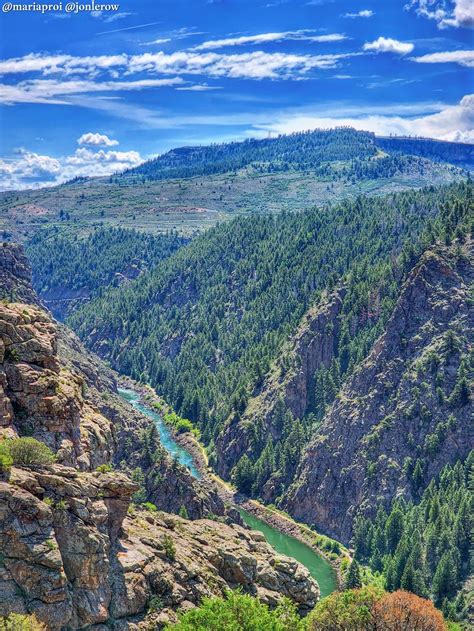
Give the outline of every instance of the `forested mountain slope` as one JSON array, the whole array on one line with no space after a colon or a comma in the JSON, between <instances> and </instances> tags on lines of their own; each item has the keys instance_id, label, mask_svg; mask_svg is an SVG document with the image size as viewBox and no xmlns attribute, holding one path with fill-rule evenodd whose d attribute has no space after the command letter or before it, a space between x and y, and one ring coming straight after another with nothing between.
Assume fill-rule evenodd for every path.
<instances>
[{"instance_id":1,"label":"forested mountain slope","mask_svg":"<svg viewBox=\"0 0 474 631\"><path fill-rule=\"evenodd\" d=\"M152 384L174 405L180 414L198 423L206 442L212 443L232 411L241 414L254 390L260 387L283 342L295 329L302 316L323 291L351 272L362 274L361 289L371 281L372 270L381 272L390 259L400 253L406 241L411 242L402 259L407 263L413 259L412 245L443 208L459 207L459 212L469 206L472 193L471 184L460 184L446 188L404 193L384 198L362 198L320 211L240 219L207 232L132 284L112 290L73 314L70 323L92 348L123 371ZM381 304L394 290L389 278L380 296ZM353 346L354 358L360 357L362 342ZM354 305L360 298L355 291L351 299Z\"/></svg>"},{"instance_id":2,"label":"forested mountain slope","mask_svg":"<svg viewBox=\"0 0 474 631\"><path fill-rule=\"evenodd\" d=\"M250 139L240 142L184 147L171 150L124 173L120 179L143 178L147 180L158 180L177 177L182 178L235 171L250 167L262 172L317 170L331 163L346 162L350 164L348 172L362 162L370 164L369 158L380 157L381 149L389 154L401 154L415 156L474 167L474 151L472 145L413 138L377 138L375 134L346 127L336 129L301 132L265 139ZM373 171L376 177L381 177L389 164L403 164L399 160L392 158L373 163Z\"/></svg>"},{"instance_id":3,"label":"forested mountain slope","mask_svg":"<svg viewBox=\"0 0 474 631\"><path fill-rule=\"evenodd\" d=\"M442 607L446 615L455 620L468 618L468 624L474 624L474 594L460 593L454 598L473 571L473 561L471 557L474 499L473 494L474 450L465 461L445 466L438 477L432 480L417 503L408 502L403 498L397 498L387 512L380 506L374 519L359 517L356 522L353 542L356 557L360 562L369 564L374 571L380 571L384 577L388 590L405 589L424 597L431 597L438 607Z\"/></svg>"},{"instance_id":4,"label":"forested mountain slope","mask_svg":"<svg viewBox=\"0 0 474 631\"><path fill-rule=\"evenodd\" d=\"M383 334L376 342L367 358L344 384L305 453L293 485L283 501L284 507L308 523L315 523L329 533L346 541L350 539L354 517L359 514L374 518L377 503L388 509L393 498L400 496L418 499L422 490L437 476L444 465L466 457L474 445L472 387L474 377L472 347L474 336L474 312L471 295L474 278L474 249L472 240L454 246L438 246L427 251L404 283L399 298Z\"/></svg>"},{"instance_id":5,"label":"forested mountain slope","mask_svg":"<svg viewBox=\"0 0 474 631\"><path fill-rule=\"evenodd\" d=\"M437 161L441 161L463 166L472 169L474 165L474 145L465 143L443 141L426 138L412 138L392 136L393 137L376 137L376 145L385 151L392 153L399 153L415 155Z\"/></svg>"},{"instance_id":6,"label":"forested mountain slope","mask_svg":"<svg viewBox=\"0 0 474 631\"><path fill-rule=\"evenodd\" d=\"M103 178L80 178L56 187L25 191L0 192L0 228L5 238L26 241L43 228L53 226L71 240L103 226L135 229L149 233L162 233L176 230L189 236L237 215L252 213L278 213L282 211L299 211L363 194L380 194L435 184L439 185L461 179L473 163L472 152L469 145L424 140L418 151L418 140L408 142L404 152L388 138L388 148L380 148L374 135L349 128L319 130L268 139L175 149L143 164L135 170Z\"/></svg>"},{"instance_id":7,"label":"forested mountain slope","mask_svg":"<svg viewBox=\"0 0 474 631\"><path fill-rule=\"evenodd\" d=\"M358 159L362 160L376 155L374 137L371 133L357 131L351 128L340 128L327 131L317 131L284 135L271 139L249 139L244 141L204 146L184 147L172 150L139 166L125 172L122 177L142 176L151 179L162 179L180 177L188 177L235 171L251 166L261 171L314 170L323 163Z\"/></svg>"},{"instance_id":8,"label":"forested mountain slope","mask_svg":"<svg viewBox=\"0 0 474 631\"><path fill-rule=\"evenodd\" d=\"M68 236L54 228L37 233L27 244L26 253L33 270L33 284L41 300L54 315L61 320L79 305L99 295L107 287L120 285L136 278L144 271L152 268L158 263L169 256L188 241L184 238L173 233L161 235L151 235L118 228L101 228L82 238Z\"/></svg>"}]
</instances>

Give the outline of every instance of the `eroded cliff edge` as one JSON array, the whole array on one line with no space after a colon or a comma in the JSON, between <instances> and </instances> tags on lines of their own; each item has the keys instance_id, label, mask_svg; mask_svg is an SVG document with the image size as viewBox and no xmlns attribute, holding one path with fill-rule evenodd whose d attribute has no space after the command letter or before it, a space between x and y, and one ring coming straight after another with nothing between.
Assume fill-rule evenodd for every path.
<instances>
[{"instance_id":1,"label":"eroded cliff edge","mask_svg":"<svg viewBox=\"0 0 474 631\"><path fill-rule=\"evenodd\" d=\"M424 254L403 285L398 301L382 336L378 339L369 355L345 384L327 414L320 429L307 449L293 485L284 501L284 507L295 516L346 542L350 539L354 516L358 511L371 516L379 505L386 507L398 496L417 499L419 493L444 465L466 457L474 443L472 419L472 350L474 323L472 288L474 277L474 250L472 240L460 246L437 246Z\"/></svg>"}]
</instances>

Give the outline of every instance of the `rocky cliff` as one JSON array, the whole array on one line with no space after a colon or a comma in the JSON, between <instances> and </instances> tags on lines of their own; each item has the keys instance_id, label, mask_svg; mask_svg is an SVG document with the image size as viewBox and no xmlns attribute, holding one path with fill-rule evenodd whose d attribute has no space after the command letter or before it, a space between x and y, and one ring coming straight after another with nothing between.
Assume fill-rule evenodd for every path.
<instances>
[{"instance_id":1,"label":"rocky cliff","mask_svg":"<svg viewBox=\"0 0 474 631\"><path fill-rule=\"evenodd\" d=\"M6 242L0 243L0 300L16 301L35 304L38 303L38 299L31 285L31 271L22 247L18 245Z\"/></svg>"},{"instance_id":2,"label":"rocky cliff","mask_svg":"<svg viewBox=\"0 0 474 631\"><path fill-rule=\"evenodd\" d=\"M370 517L378 504L388 506L394 497L417 498L420 491L446 464L465 457L474 444L472 420L472 351L474 320L471 291L474 278L473 241L459 246L437 247L425 253L406 281L385 331L375 344L370 354L343 387L306 452L292 487L283 506L295 516L346 542L350 539L354 517L358 510Z\"/></svg>"},{"instance_id":3,"label":"rocky cliff","mask_svg":"<svg viewBox=\"0 0 474 631\"><path fill-rule=\"evenodd\" d=\"M323 366L328 368L335 354L336 344L339 334L340 322L339 317L343 304L345 289L341 288L326 296L305 314L295 334L287 343L273 366L262 387L249 401L242 417L234 416L230 419L216 444L219 473L225 477L229 475L233 467L244 453L252 454L252 433L256 418L276 442L280 439L282 427L275 418L275 409L279 402L283 402L285 409L290 410L294 418L303 418L308 408L316 371Z\"/></svg>"},{"instance_id":4,"label":"rocky cliff","mask_svg":"<svg viewBox=\"0 0 474 631\"><path fill-rule=\"evenodd\" d=\"M124 475L113 473L83 473L58 464L46 467L12 469L8 482L0 480L0 551L2 558L0 573L0 616L11 612L33 613L53 631L61 629L100 628L128 629L133 628L162 628L163 622L176 619L175 610L193 607L205 596L223 594L225 589L239 587L270 604L276 604L283 594L294 600L303 612L315 604L319 596L318 588L306 569L293 560L275 555L261 535L235 525L231 526L208 520L189 521L168 514L129 508L130 495L138 488Z\"/></svg>"}]
</instances>

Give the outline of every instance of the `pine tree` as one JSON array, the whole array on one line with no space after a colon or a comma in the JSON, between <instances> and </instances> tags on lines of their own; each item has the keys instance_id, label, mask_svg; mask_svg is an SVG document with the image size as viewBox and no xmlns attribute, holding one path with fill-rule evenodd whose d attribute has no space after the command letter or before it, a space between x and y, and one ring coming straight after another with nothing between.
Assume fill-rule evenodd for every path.
<instances>
[{"instance_id":1,"label":"pine tree","mask_svg":"<svg viewBox=\"0 0 474 631\"><path fill-rule=\"evenodd\" d=\"M346 589L356 589L362 587L362 582L360 572L360 567L357 561L354 559L349 567L349 569L345 580L344 587Z\"/></svg>"},{"instance_id":2,"label":"pine tree","mask_svg":"<svg viewBox=\"0 0 474 631\"><path fill-rule=\"evenodd\" d=\"M387 549L388 553L393 553L396 549L403 533L404 524L403 522L404 518L402 512L399 508L395 508L391 513L385 525L385 534Z\"/></svg>"},{"instance_id":3,"label":"pine tree","mask_svg":"<svg viewBox=\"0 0 474 631\"><path fill-rule=\"evenodd\" d=\"M444 599L452 596L456 589L457 585L456 574L457 574L455 564L451 553L447 551L442 556L433 578L432 588L434 601L437 605L441 605Z\"/></svg>"},{"instance_id":4,"label":"pine tree","mask_svg":"<svg viewBox=\"0 0 474 631\"><path fill-rule=\"evenodd\" d=\"M234 468L232 476L234 483L241 492L248 494L251 492L253 481L254 483L254 470L253 465L248 456L245 453Z\"/></svg>"}]
</instances>

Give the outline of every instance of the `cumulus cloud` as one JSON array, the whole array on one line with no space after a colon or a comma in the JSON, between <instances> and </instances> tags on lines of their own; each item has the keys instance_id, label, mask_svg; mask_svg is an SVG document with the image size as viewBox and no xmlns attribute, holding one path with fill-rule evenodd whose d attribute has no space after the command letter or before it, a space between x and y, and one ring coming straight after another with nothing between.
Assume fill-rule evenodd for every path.
<instances>
[{"instance_id":1,"label":"cumulus cloud","mask_svg":"<svg viewBox=\"0 0 474 631\"><path fill-rule=\"evenodd\" d=\"M414 47L413 43L403 42L395 39L383 37L382 36L371 42L366 42L363 47L363 51L388 52L404 55L413 51Z\"/></svg>"},{"instance_id":2,"label":"cumulus cloud","mask_svg":"<svg viewBox=\"0 0 474 631\"><path fill-rule=\"evenodd\" d=\"M112 163L114 164L121 163L129 165L135 165L141 162L140 154L135 151L122 152L113 150L111 151L105 151L102 149L96 152L93 151L82 146L81 148L77 149L74 155L70 156L65 159L65 164L87 166L99 163Z\"/></svg>"},{"instance_id":3,"label":"cumulus cloud","mask_svg":"<svg viewBox=\"0 0 474 631\"><path fill-rule=\"evenodd\" d=\"M459 27L474 28L474 5L472 0L411 0L405 7L407 9L414 9L418 15L433 20L437 23L438 28L443 29L449 27Z\"/></svg>"},{"instance_id":4,"label":"cumulus cloud","mask_svg":"<svg viewBox=\"0 0 474 631\"><path fill-rule=\"evenodd\" d=\"M326 129L338 126L351 126L357 129L370 131L380 135L401 135L422 136L444 140L469 142L474 144L474 95L465 95L459 103L453 105L433 104L422 104L419 109L426 110L425 114L412 115L417 109L412 105L406 107L394 106L388 106L382 111L368 108L358 115L356 110L340 110L334 109L334 114L330 117L323 116L309 112L284 114L271 123L254 126L264 132L289 133L318 128Z\"/></svg>"},{"instance_id":5,"label":"cumulus cloud","mask_svg":"<svg viewBox=\"0 0 474 631\"><path fill-rule=\"evenodd\" d=\"M116 140L110 139L107 135L98 133L88 132L83 134L77 139L77 143L80 145L109 146L115 146L120 143Z\"/></svg>"},{"instance_id":6,"label":"cumulus cloud","mask_svg":"<svg viewBox=\"0 0 474 631\"><path fill-rule=\"evenodd\" d=\"M342 14L344 15L341 17L348 18L369 18L373 16L374 12L371 10L366 9L364 10L360 10L359 12Z\"/></svg>"},{"instance_id":7,"label":"cumulus cloud","mask_svg":"<svg viewBox=\"0 0 474 631\"><path fill-rule=\"evenodd\" d=\"M417 57L411 57L410 59L415 62L428 64L447 63L456 63L462 66L470 68L474 67L474 51L462 50L457 50L455 51L451 51L432 53Z\"/></svg>"},{"instance_id":8,"label":"cumulus cloud","mask_svg":"<svg viewBox=\"0 0 474 631\"><path fill-rule=\"evenodd\" d=\"M303 29L302 30L281 32L275 32L213 40L206 41L195 47L194 50L211 50L226 47L240 46L249 44L254 45L272 42L278 42L286 40L298 40L314 42L335 42L347 39L345 35L337 33L322 35L309 35L314 31Z\"/></svg>"},{"instance_id":9,"label":"cumulus cloud","mask_svg":"<svg viewBox=\"0 0 474 631\"><path fill-rule=\"evenodd\" d=\"M8 190L20 188L28 188L51 184L55 183L56 179L61 174L61 165L59 161L48 156L41 155L25 150L20 150L19 157L10 160L0 159L0 189L4 190Z\"/></svg>"},{"instance_id":10,"label":"cumulus cloud","mask_svg":"<svg viewBox=\"0 0 474 631\"><path fill-rule=\"evenodd\" d=\"M73 155L57 159L25 150L20 151L17 158L9 159L0 159L0 190L18 190L59 184L78 176L106 176L140 164L143 160L138 152L134 151L123 152L112 150L106 151L102 149L96 152L85 147L79 147Z\"/></svg>"}]
</instances>

